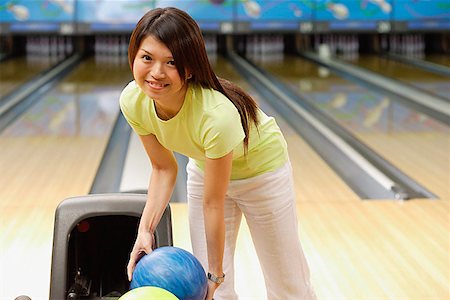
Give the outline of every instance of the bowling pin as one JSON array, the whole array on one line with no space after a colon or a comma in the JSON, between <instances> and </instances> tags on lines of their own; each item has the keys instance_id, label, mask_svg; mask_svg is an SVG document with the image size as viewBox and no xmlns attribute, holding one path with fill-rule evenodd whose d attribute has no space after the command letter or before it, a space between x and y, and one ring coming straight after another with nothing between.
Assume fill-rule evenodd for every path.
<instances>
[{"instance_id":1,"label":"bowling pin","mask_svg":"<svg viewBox=\"0 0 450 300\"><path fill-rule=\"evenodd\" d=\"M323 43L324 44L320 44L318 50L319 48L319 55L321 58L328 59L331 57L331 53L330 49L329 44Z\"/></svg>"}]
</instances>

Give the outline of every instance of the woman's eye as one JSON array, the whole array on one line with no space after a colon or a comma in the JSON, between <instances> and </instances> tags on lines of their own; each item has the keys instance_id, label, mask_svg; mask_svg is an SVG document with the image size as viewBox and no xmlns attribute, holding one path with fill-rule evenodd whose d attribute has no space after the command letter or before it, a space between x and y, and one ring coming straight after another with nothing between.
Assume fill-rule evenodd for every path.
<instances>
[{"instance_id":1,"label":"woman's eye","mask_svg":"<svg viewBox=\"0 0 450 300\"><path fill-rule=\"evenodd\" d=\"M175 62L176 61L172 60L167 63L170 65L175 66Z\"/></svg>"},{"instance_id":2,"label":"woman's eye","mask_svg":"<svg viewBox=\"0 0 450 300\"><path fill-rule=\"evenodd\" d=\"M143 55L143 59L147 61L147 60L151 60L151 57L148 55Z\"/></svg>"}]
</instances>

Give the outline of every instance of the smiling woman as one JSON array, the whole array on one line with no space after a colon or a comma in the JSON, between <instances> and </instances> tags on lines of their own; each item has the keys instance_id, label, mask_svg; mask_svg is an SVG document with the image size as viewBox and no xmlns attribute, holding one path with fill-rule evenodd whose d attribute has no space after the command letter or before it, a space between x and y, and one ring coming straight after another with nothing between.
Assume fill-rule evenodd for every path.
<instances>
[{"instance_id":1,"label":"smiling woman","mask_svg":"<svg viewBox=\"0 0 450 300\"><path fill-rule=\"evenodd\" d=\"M137 84L143 92L155 101L156 110L159 117L164 120L168 120L177 114L181 107L186 94L187 88L186 80L189 76L185 79L181 79L170 50L162 43L152 36L148 36L142 42L133 64L133 75Z\"/></svg>"},{"instance_id":2,"label":"smiling woman","mask_svg":"<svg viewBox=\"0 0 450 300\"><path fill-rule=\"evenodd\" d=\"M286 142L274 118L266 115L249 95L236 85L215 75L209 62L201 32L195 21L187 13L175 8L158 8L150 11L141 18L131 36L128 54L129 62L135 80L124 89L120 98L121 109L129 124L139 136L152 164L152 172L148 189L148 196L139 226L138 235L130 256L128 267L128 278L132 279L134 267L143 254L152 252L153 233L170 198L175 184L178 168L172 150L189 157L187 186L188 192L189 223L193 252L208 272L208 292L206 300L234 300L238 298L234 285L234 255L239 228L243 213L252 233L252 237L263 269L268 298L272 300L316 299L311 287L308 266L299 241L295 200L291 166L289 161Z\"/></svg>"}]
</instances>

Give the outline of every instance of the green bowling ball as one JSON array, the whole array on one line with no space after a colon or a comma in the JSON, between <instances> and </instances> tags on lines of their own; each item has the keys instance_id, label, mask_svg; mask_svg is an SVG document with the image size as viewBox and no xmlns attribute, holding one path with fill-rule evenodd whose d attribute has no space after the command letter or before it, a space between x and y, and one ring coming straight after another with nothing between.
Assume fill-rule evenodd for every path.
<instances>
[{"instance_id":1,"label":"green bowling ball","mask_svg":"<svg viewBox=\"0 0 450 300\"><path fill-rule=\"evenodd\" d=\"M142 287L136 288L129 291L120 297L118 300L179 300L177 297L168 291L158 287L148 286L144 286Z\"/></svg>"}]
</instances>

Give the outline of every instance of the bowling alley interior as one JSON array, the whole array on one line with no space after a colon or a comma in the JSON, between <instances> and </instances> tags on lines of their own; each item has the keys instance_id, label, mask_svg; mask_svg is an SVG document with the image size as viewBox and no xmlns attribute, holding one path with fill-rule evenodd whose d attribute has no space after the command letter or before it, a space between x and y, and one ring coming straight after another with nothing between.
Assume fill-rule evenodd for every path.
<instances>
[{"instance_id":1,"label":"bowling alley interior","mask_svg":"<svg viewBox=\"0 0 450 300\"><path fill-rule=\"evenodd\" d=\"M146 197L152 166L137 134L133 132L120 111L119 98L123 89L133 78L127 58L130 35L139 19L152 8L174 6L186 11L201 28L210 63L217 76L233 81L250 94L266 114L274 117L286 140L294 178L299 236L309 267L313 287L318 300L449 300L450 294L450 5L447 0L280 0L274 1L246 0L0 0L0 300L118 299L129 290L126 267ZM174 152L178 165L178 174L174 192L156 231L156 246L174 246L191 251L186 194L186 156ZM267 297L263 275L247 224L244 217L239 232L235 257L235 287L240 300L274 300Z\"/></svg>"}]
</instances>

